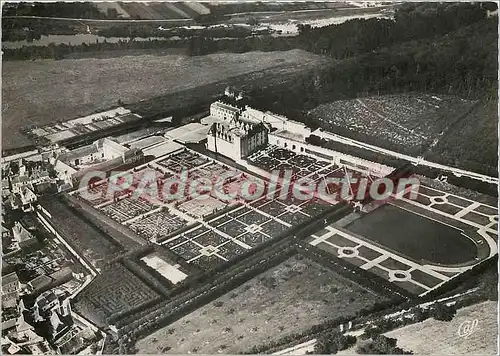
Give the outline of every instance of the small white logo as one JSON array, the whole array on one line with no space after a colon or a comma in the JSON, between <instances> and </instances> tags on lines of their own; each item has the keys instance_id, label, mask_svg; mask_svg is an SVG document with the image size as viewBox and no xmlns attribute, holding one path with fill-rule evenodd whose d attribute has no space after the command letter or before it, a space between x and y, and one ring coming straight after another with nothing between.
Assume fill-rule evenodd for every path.
<instances>
[{"instance_id":1,"label":"small white logo","mask_svg":"<svg viewBox=\"0 0 500 356\"><path fill-rule=\"evenodd\" d=\"M478 325L479 323L478 319L473 319L475 320L467 320L463 322L459 325L458 332L458 336L464 338L468 338L468 337L479 329Z\"/></svg>"}]
</instances>

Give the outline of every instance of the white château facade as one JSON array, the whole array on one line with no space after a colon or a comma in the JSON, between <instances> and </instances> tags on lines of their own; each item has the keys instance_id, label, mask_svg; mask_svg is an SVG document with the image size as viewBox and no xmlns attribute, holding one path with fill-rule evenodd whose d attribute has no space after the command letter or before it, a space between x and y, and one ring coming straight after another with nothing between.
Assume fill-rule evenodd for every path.
<instances>
[{"instance_id":1,"label":"white ch\u00e2teau facade","mask_svg":"<svg viewBox=\"0 0 500 356\"><path fill-rule=\"evenodd\" d=\"M237 107L218 101L211 105L210 110L210 116L216 120L212 125L207 137L207 148L212 151L216 152L233 159L237 161L247 156L260 147L267 145L269 129L264 123L253 120L243 116L241 108Z\"/></svg>"}]
</instances>

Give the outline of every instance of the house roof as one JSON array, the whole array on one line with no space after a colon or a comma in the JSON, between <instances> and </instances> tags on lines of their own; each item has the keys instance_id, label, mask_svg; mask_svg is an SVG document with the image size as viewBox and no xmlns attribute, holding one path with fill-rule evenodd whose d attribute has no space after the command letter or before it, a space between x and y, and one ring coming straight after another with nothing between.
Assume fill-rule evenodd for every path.
<instances>
[{"instance_id":1,"label":"house roof","mask_svg":"<svg viewBox=\"0 0 500 356\"><path fill-rule=\"evenodd\" d=\"M67 172L67 174L71 175L77 172L77 170L67 164L63 161L58 159L55 164L54 169L58 172Z\"/></svg>"},{"instance_id":2,"label":"house roof","mask_svg":"<svg viewBox=\"0 0 500 356\"><path fill-rule=\"evenodd\" d=\"M49 277L45 275L41 275L37 277L28 282L34 289L39 289L44 287L52 283L52 279Z\"/></svg>"},{"instance_id":3,"label":"house roof","mask_svg":"<svg viewBox=\"0 0 500 356\"><path fill-rule=\"evenodd\" d=\"M10 194L8 200L9 198L9 202L12 208L18 207L22 205L22 201L21 200L17 195L18 194Z\"/></svg>"},{"instance_id":4,"label":"house roof","mask_svg":"<svg viewBox=\"0 0 500 356\"><path fill-rule=\"evenodd\" d=\"M17 319L16 318L12 318L12 319L7 320L3 322L2 323L2 331L4 331L12 328L16 326Z\"/></svg>"},{"instance_id":5,"label":"house roof","mask_svg":"<svg viewBox=\"0 0 500 356\"><path fill-rule=\"evenodd\" d=\"M98 152L98 148L96 145L92 144L93 145L84 146L61 154L58 158L59 159L66 162L70 161L96 153Z\"/></svg>"},{"instance_id":6,"label":"house roof","mask_svg":"<svg viewBox=\"0 0 500 356\"><path fill-rule=\"evenodd\" d=\"M18 222L17 221L15 225L13 228L13 232L15 239L19 241L19 242L26 241L27 241L33 238L33 237L29 231L24 228L24 226Z\"/></svg>"},{"instance_id":7,"label":"house roof","mask_svg":"<svg viewBox=\"0 0 500 356\"><path fill-rule=\"evenodd\" d=\"M29 330L31 330L34 328L29 324L27 323L24 317L24 314L21 313L19 317L17 318L16 323L16 330L17 332L21 332Z\"/></svg>"},{"instance_id":8,"label":"house roof","mask_svg":"<svg viewBox=\"0 0 500 356\"><path fill-rule=\"evenodd\" d=\"M15 176L12 180L12 184L23 184L28 182L29 180L27 176L25 175L21 176Z\"/></svg>"},{"instance_id":9,"label":"house roof","mask_svg":"<svg viewBox=\"0 0 500 356\"><path fill-rule=\"evenodd\" d=\"M19 279L15 271L11 273L6 275L2 277L2 286L6 286L8 284L16 282L19 283Z\"/></svg>"}]
</instances>

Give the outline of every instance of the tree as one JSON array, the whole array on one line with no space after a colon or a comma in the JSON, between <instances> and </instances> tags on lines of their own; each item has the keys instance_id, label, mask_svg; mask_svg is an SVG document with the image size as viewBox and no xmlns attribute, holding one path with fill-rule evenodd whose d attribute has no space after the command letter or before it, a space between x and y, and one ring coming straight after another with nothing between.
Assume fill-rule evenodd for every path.
<instances>
[{"instance_id":1,"label":"tree","mask_svg":"<svg viewBox=\"0 0 500 356\"><path fill-rule=\"evenodd\" d=\"M118 13L116 9L114 8L108 8L106 13L107 17L107 18L114 19L118 18Z\"/></svg>"},{"instance_id":2,"label":"tree","mask_svg":"<svg viewBox=\"0 0 500 356\"><path fill-rule=\"evenodd\" d=\"M446 304L440 303L436 303L432 309L431 311L431 315L434 319L442 321L451 321L455 315L456 314L456 310L454 306L447 306Z\"/></svg>"},{"instance_id":3,"label":"tree","mask_svg":"<svg viewBox=\"0 0 500 356\"><path fill-rule=\"evenodd\" d=\"M359 354L412 354L412 352L406 351L396 346L397 344L397 339L387 337L383 335L376 335L370 340L364 340L359 343L356 352Z\"/></svg>"},{"instance_id":4,"label":"tree","mask_svg":"<svg viewBox=\"0 0 500 356\"><path fill-rule=\"evenodd\" d=\"M341 350L344 350L355 344L356 340L356 337L349 335L345 335L341 333L336 329L319 337L314 347L314 354L334 354Z\"/></svg>"},{"instance_id":5,"label":"tree","mask_svg":"<svg viewBox=\"0 0 500 356\"><path fill-rule=\"evenodd\" d=\"M429 313L425 310L419 307L418 306L415 310L414 315L414 320L417 322L421 322L425 320L429 317Z\"/></svg>"}]
</instances>

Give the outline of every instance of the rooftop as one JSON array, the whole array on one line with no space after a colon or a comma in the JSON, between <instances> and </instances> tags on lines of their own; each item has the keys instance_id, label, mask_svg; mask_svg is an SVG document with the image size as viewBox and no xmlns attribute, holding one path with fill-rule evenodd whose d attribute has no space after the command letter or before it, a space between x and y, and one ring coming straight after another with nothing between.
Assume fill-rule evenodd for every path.
<instances>
[{"instance_id":1,"label":"rooftop","mask_svg":"<svg viewBox=\"0 0 500 356\"><path fill-rule=\"evenodd\" d=\"M274 132L273 131L273 135L282 137L287 138L298 141L304 141L304 135L296 133L291 132L286 130L279 130Z\"/></svg>"},{"instance_id":2,"label":"rooftop","mask_svg":"<svg viewBox=\"0 0 500 356\"><path fill-rule=\"evenodd\" d=\"M16 282L18 283L19 281L19 279L15 271L11 273L6 275L2 277L2 286L8 285L8 284Z\"/></svg>"},{"instance_id":3,"label":"rooftop","mask_svg":"<svg viewBox=\"0 0 500 356\"><path fill-rule=\"evenodd\" d=\"M38 289L42 288L51 283L52 283L52 279L46 275L43 274L37 277L28 282L34 289Z\"/></svg>"},{"instance_id":4,"label":"rooftop","mask_svg":"<svg viewBox=\"0 0 500 356\"><path fill-rule=\"evenodd\" d=\"M206 138L206 136L210 129L210 126L205 125L198 123L190 123L188 124L169 131L165 135L165 137L171 140L176 140L180 142L191 143L197 143L201 141Z\"/></svg>"},{"instance_id":5,"label":"rooftop","mask_svg":"<svg viewBox=\"0 0 500 356\"><path fill-rule=\"evenodd\" d=\"M62 153L59 157L60 160L66 162L70 161L93 154L98 152L98 147L97 149L96 145L92 144L93 145L84 146L70 151L65 153Z\"/></svg>"}]
</instances>

